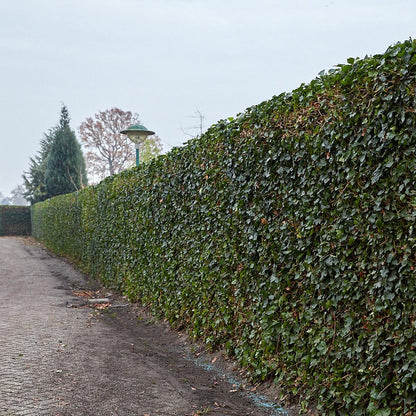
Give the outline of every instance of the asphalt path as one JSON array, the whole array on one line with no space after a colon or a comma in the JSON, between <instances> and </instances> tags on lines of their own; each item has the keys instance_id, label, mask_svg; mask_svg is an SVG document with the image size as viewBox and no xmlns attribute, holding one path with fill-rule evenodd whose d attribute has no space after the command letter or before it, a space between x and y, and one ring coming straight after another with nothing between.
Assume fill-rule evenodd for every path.
<instances>
[{"instance_id":1,"label":"asphalt path","mask_svg":"<svg viewBox=\"0 0 416 416\"><path fill-rule=\"evenodd\" d=\"M245 383L234 365L219 354L209 354L181 334L169 329L165 323L156 321L144 308L130 304L123 298L108 292L86 278L66 261L51 254L31 238L0 237L0 416L24 415L85 416L91 415L148 416L234 415L239 416L285 416L289 413Z\"/></svg>"}]
</instances>

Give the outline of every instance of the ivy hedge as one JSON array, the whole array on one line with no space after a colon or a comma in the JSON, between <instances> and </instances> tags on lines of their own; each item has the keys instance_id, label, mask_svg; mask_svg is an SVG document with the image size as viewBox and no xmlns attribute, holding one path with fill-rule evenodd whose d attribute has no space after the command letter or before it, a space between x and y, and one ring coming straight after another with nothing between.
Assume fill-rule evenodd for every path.
<instances>
[{"instance_id":1,"label":"ivy hedge","mask_svg":"<svg viewBox=\"0 0 416 416\"><path fill-rule=\"evenodd\" d=\"M416 410L416 281L415 277L416 213L416 43L411 40L391 46L384 54L357 60L352 59L288 94L282 94L212 126L204 135L144 166L120 173L80 192L51 199L33 206L34 235L52 249L76 261L86 272L152 308L152 310L214 348L223 347L258 380L275 379L287 400L294 395L305 408L314 400L324 415L412 415Z\"/></svg>"},{"instance_id":2,"label":"ivy hedge","mask_svg":"<svg viewBox=\"0 0 416 416\"><path fill-rule=\"evenodd\" d=\"M31 216L30 207L26 206L18 206L0 205L0 236L12 236L31 235Z\"/></svg>"}]
</instances>

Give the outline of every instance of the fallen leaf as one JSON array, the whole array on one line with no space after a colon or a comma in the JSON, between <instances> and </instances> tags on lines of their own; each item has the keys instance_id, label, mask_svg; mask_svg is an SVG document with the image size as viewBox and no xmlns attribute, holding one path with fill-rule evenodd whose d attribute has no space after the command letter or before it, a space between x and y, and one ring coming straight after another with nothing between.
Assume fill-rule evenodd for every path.
<instances>
[{"instance_id":1,"label":"fallen leaf","mask_svg":"<svg viewBox=\"0 0 416 416\"><path fill-rule=\"evenodd\" d=\"M104 303L102 304L95 304L93 305L95 309L100 310L104 310L111 306L111 304L109 303Z\"/></svg>"}]
</instances>

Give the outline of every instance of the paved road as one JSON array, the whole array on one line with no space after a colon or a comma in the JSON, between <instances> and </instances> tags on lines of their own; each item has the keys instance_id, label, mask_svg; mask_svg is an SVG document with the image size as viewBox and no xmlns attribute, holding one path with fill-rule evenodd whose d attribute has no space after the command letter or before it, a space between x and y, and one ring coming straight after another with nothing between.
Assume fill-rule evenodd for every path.
<instances>
[{"instance_id":1,"label":"paved road","mask_svg":"<svg viewBox=\"0 0 416 416\"><path fill-rule=\"evenodd\" d=\"M93 290L83 276L64 261L51 255L33 240L25 238L1 237L0 245L0 416L28 415L81 416L95 415L178 416L207 414L244 416L287 415L285 411L273 409L264 398L252 397L242 389L234 375L208 363L214 361L211 356L194 354L185 336L180 336L161 323L154 322L145 310L133 305L126 306L122 299L110 297L113 306L103 311L86 305L85 297Z\"/></svg>"}]
</instances>

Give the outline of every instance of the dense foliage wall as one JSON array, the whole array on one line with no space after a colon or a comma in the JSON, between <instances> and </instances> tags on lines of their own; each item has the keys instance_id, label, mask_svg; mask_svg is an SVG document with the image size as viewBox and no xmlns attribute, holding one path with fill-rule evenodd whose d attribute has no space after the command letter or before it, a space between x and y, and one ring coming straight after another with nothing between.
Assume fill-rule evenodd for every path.
<instances>
[{"instance_id":1,"label":"dense foliage wall","mask_svg":"<svg viewBox=\"0 0 416 416\"><path fill-rule=\"evenodd\" d=\"M51 248L77 261L87 272L149 306L177 326L185 326L191 334L204 339L212 347L223 346L258 379L275 378L287 399L295 394L304 405L315 399L324 413L334 415L412 415L416 410L416 281L415 277L416 215L416 44L411 40L390 48L386 53L343 65L288 94L283 94L251 108L234 119L223 120L210 128L203 136L145 166L124 172L78 193L52 199L33 207L34 234Z\"/></svg>"},{"instance_id":2,"label":"dense foliage wall","mask_svg":"<svg viewBox=\"0 0 416 416\"><path fill-rule=\"evenodd\" d=\"M31 218L30 207L24 206L14 206L4 205L0 207L0 236L31 235Z\"/></svg>"}]
</instances>

